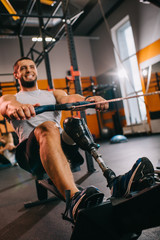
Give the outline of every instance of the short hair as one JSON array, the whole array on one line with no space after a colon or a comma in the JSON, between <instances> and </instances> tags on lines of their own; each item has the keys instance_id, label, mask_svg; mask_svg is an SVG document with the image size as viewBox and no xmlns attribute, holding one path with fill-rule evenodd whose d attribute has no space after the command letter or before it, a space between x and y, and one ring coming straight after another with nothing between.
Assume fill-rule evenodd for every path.
<instances>
[{"instance_id":1,"label":"short hair","mask_svg":"<svg viewBox=\"0 0 160 240\"><path fill-rule=\"evenodd\" d=\"M15 68L16 69L18 62L19 62L23 60L30 60L34 62L31 58L27 57L22 57L20 58L14 63L13 68L15 72Z\"/></svg>"}]
</instances>

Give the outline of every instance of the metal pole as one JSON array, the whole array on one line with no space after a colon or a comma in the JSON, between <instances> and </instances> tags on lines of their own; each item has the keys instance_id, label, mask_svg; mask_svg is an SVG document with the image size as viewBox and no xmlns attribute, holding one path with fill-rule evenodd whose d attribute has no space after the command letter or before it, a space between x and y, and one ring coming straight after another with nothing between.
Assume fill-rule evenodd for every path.
<instances>
[{"instance_id":1,"label":"metal pole","mask_svg":"<svg viewBox=\"0 0 160 240\"><path fill-rule=\"evenodd\" d=\"M47 45L45 41L45 34L43 30L44 30L44 25L43 18L41 17L39 17L39 24L40 30L40 34L42 38L43 47L43 51L45 63L46 71L48 82L49 88L52 89L53 89L53 85L51 73L50 66L50 64L48 52L46 46ZM38 15L42 16L42 12L40 0L37 0L37 5Z\"/></svg>"},{"instance_id":2,"label":"metal pole","mask_svg":"<svg viewBox=\"0 0 160 240\"><path fill-rule=\"evenodd\" d=\"M21 57L24 57L24 50L23 45L22 36L18 36L19 40L20 50Z\"/></svg>"},{"instance_id":3,"label":"metal pole","mask_svg":"<svg viewBox=\"0 0 160 240\"><path fill-rule=\"evenodd\" d=\"M62 0L62 4L64 17L65 21L65 29L68 43L70 58L71 64L73 68L73 71L78 71L78 66L76 54L74 40L72 30L72 25L71 27L68 11L67 1L66 0ZM92 157L88 152L85 152L87 165L88 171L89 172L94 172L95 170ZM82 91L81 82L80 76L75 76L75 82L74 80L75 85L75 89L78 94L82 95ZM85 119L86 122L86 116L84 111L83 111L79 114L81 114L81 117Z\"/></svg>"}]
</instances>

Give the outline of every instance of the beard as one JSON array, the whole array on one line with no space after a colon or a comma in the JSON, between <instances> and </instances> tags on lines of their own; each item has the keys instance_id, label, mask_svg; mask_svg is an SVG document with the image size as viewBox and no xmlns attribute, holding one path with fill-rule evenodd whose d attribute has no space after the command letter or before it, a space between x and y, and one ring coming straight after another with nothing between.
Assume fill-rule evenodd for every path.
<instances>
[{"instance_id":1,"label":"beard","mask_svg":"<svg viewBox=\"0 0 160 240\"><path fill-rule=\"evenodd\" d=\"M25 81L23 78L23 76L20 80L22 86L27 88L31 88L35 86L36 86L37 78L36 76L35 80L31 81Z\"/></svg>"}]
</instances>

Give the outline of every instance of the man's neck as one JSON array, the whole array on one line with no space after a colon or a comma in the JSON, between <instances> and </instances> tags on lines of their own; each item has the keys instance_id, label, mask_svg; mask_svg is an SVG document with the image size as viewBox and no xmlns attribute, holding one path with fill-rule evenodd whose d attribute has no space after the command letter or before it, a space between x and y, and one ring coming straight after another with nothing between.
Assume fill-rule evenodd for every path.
<instances>
[{"instance_id":1,"label":"man's neck","mask_svg":"<svg viewBox=\"0 0 160 240\"><path fill-rule=\"evenodd\" d=\"M21 86L21 91L33 91L38 90L38 87L36 83L36 86L32 87L33 88L29 88Z\"/></svg>"}]
</instances>

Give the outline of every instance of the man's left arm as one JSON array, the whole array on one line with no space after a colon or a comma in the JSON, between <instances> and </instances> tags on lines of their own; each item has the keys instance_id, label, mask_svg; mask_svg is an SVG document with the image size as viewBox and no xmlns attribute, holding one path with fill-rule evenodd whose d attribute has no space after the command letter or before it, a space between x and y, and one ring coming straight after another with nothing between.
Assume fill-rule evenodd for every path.
<instances>
[{"instance_id":1,"label":"man's left arm","mask_svg":"<svg viewBox=\"0 0 160 240\"><path fill-rule=\"evenodd\" d=\"M70 103L76 102L85 101L85 97L79 94L77 94L67 95L65 91L61 90L53 90L54 95L56 99L57 103L61 104ZM109 105L106 101L105 99L100 96L92 96L87 98L87 101L92 102L93 100L96 104L97 101L97 104L95 106L96 109L100 111L106 111L108 109ZM102 103L99 103L100 102Z\"/></svg>"}]
</instances>

